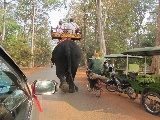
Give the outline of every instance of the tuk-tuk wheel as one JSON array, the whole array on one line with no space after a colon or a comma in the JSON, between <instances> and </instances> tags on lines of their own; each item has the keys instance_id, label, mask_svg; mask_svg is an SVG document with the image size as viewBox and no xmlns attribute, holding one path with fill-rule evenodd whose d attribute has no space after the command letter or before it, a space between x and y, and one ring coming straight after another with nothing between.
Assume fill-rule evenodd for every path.
<instances>
[{"instance_id":1,"label":"tuk-tuk wheel","mask_svg":"<svg viewBox=\"0 0 160 120\"><path fill-rule=\"evenodd\" d=\"M155 92L150 92L146 93L143 97L144 103L144 107L146 110L148 112L154 115L156 115L160 113L160 94L159 94Z\"/></svg>"}]
</instances>

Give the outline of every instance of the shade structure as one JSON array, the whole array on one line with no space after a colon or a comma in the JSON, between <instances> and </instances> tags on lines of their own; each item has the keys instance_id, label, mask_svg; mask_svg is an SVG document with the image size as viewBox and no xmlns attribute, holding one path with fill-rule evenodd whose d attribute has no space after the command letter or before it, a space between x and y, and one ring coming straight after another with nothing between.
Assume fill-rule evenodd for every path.
<instances>
[{"instance_id":1,"label":"shade structure","mask_svg":"<svg viewBox=\"0 0 160 120\"><path fill-rule=\"evenodd\" d=\"M143 56L147 56L160 55L160 46L154 46L156 47L152 47L138 48L130 49L122 53L122 54L127 55L127 54L130 55L134 55Z\"/></svg>"},{"instance_id":2,"label":"shade structure","mask_svg":"<svg viewBox=\"0 0 160 120\"><path fill-rule=\"evenodd\" d=\"M108 58L128 58L126 57L131 58L144 58L141 56L134 56L130 55L118 54L109 54L111 55L106 55L103 57Z\"/></svg>"},{"instance_id":3,"label":"shade structure","mask_svg":"<svg viewBox=\"0 0 160 120\"><path fill-rule=\"evenodd\" d=\"M137 55L144 56L145 58L145 73L146 75L146 56L149 56L160 55L160 46L156 46L152 47L138 48L130 49L122 53L122 54L127 55Z\"/></svg>"},{"instance_id":4,"label":"shade structure","mask_svg":"<svg viewBox=\"0 0 160 120\"><path fill-rule=\"evenodd\" d=\"M127 59L126 68L126 74L128 74L128 58L144 58L141 56L134 56L130 55L118 54L109 54L111 55L106 55L103 57L108 58L126 58Z\"/></svg>"}]
</instances>

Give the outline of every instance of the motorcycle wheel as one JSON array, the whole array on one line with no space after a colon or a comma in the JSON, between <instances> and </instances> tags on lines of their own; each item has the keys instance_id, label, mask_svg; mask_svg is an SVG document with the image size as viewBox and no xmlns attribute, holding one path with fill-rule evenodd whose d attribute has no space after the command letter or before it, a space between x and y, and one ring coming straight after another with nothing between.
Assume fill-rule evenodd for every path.
<instances>
[{"instance_id":1,"label":"motorcycle wheel","mask_svg":"<svg viewBox=\"0 0 160 120\"><path fill-rule=\"evenodd\" d=\"M107 83L106 84L106 89L111 92L115 92L118 88L116 84L114 83L111 84Z\"/></svg>"},{"instance_id":2,"label":"motorcycle wheel","mask_svg":"<svg viewBox=\"0 0 160 120\"><path fill-rule=\"evenodd\" d=\"M136 99L137 97L135 90L131 87L128 87L127 90L127 95L132 99Z\"/></svg>"},{"instance_id":3,"label":"motorcycle wheel","mask_svg":"<svg viewBox=\"0 0 160 120\"><path fill-rule=\"evenodd\" d=\"M150 92L146 93L143 97L144 103L144 107L146 110L148 112L154 115L156 115L160 113L160 95L158 93L154 92Z\"/></svg>"}]
</instances>

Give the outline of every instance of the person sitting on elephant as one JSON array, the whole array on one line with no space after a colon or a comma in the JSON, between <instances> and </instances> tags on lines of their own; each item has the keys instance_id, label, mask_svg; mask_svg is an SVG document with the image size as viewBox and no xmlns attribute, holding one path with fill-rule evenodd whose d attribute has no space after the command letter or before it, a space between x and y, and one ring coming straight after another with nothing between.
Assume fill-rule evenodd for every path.
<instances>
[{"instance_id":1,"label":"person sitting on elephant","mask_svg":"<svg viewBox=\"0 0 160 120\"><path fill-rule=\"evenodd\" d=\"M70 21L67 25L67 27L68 33L72 33L70 34L74 33L78 33L79 31L79 27L74 21L71 17L70 20Z\"/></svg>"},{"instance_id":2,"label":"person sitting on elephant","mask_svg":"<svg viewBox=\"0 0 160 120\"><path fill-rule=\"evenodd\" d=\"M96 83L96 79L99 78L99 80L101 76L102 78L101 74L102 75L103 62L100 58L98 53L95 53L94 55L94 59L91 60L88 66L89 69L93 71L92 72L90 75L90 80L89 78L90 85L91 90L93 88L95 83Z\"/></svg>"},{"instance_id":3,"label":"person sitting on elephant","mask_svg":"<svg viewBox=\"0 0 160 120\"><path fill-rule=\"evenodd\" d=\"M56 32L63 33L64 31L64 27L61 20L59 21L59 25L57 25L56 30Z\"/></svg>"}]
</instances>

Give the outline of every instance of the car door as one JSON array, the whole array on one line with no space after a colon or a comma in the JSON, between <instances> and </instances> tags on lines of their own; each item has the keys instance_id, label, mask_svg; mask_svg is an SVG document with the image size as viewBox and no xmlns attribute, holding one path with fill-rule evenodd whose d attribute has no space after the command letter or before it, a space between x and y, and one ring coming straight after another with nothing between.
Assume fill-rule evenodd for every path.
<instances>
[{"instance_id":1,"label":"car door","mask_svg":"<svg viewBox=\"0 0 160 120\"><path fill-rule=\"evenodd\" d=\"M12 65L8 64L8 61L5 61L8 59L4 59L5 58L0 56L0 120L38 120L39 116L39 112L34 103L33 100L29 87L27 83L28 82L23 79L26 77L20 77L17 72L13 69Z\"/></svg>"},{"instance_id":2,"label":"car door","mask_svg":"<svg viewBox=\"0 0 160 120\"><path fill-rule=\"evenodd\" d=\"M20 68L18 66L12 59L6 51L0 45L0 120L39 120L39 112L42 112L42 109L38 99L38 97L42 97L40 96L35 96L37 95L41 95L45 94L47 95L51 95L56 93L58 89L58 83L54 80L35 80L30 88L27 82L27 78Z\"/></svg>"}]
</instances>

